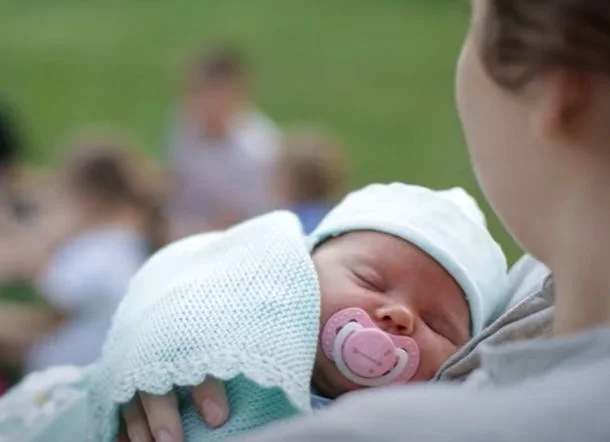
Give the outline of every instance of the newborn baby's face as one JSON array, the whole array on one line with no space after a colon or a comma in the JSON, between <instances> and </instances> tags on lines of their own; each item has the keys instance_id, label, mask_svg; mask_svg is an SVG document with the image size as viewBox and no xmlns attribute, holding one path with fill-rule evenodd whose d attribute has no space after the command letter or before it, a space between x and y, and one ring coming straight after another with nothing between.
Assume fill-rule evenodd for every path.
<instances>
[{"instance_id":1,"label":"newborn baby's face","mask_svg":"<svg viewBox=\"0 0 610 442\"><path fill-rule=\"evenodd\" d=\"M379 328L391 334L408 336L416 341L420 349L420 365L412 381L422 381L431 379L442 364L470 338L470 320L468 306L461 289L450 275L434 260L415 246L401 239L381 233L367 231L350 233L328 241L315 250L313 259L319 278L321 293L321 327L337 311L350 307L358 307L366 311ZM318 347L313 379L314 386L326 397L333 398L361 387L346 379Z\"/></svg>"}]
</instances>

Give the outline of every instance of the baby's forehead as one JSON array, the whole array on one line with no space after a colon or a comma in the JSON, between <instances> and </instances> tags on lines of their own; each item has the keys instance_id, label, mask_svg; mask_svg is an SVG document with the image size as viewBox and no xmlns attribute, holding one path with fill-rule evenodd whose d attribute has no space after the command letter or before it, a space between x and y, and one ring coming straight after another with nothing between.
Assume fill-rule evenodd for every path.
<instances>
[{"instance_id":1,"label":"baby's forehead","mask_svg":"<svg viewBox=\"0 0 610 442\"><path fill-rule=\"evenodd\" d=\"M399 236L370 229L372 230L357 230L345 233L337 237L330 239L326 243L335 247L337 252L346 256L360 257L364 259L368 257L371 264L385 265L390 260L400 263L404 267L408 267L409 262L416 261L432 261L436 263L428 254L411 242Z\"/></svg>"},{"instance_id":2,"label":"baby's forehead","mask_svg":"<svg viewBox=\"0 0 610 442\"><path fill-rule=\"evenodd\" d=\"M428 283L432 280L439 283L447 277L451 280L453 279L439 262L426 252L411 242L399 236L372 230L360 230L347 233L331 240L336 247L335 252L341 256L344 263L355 266L365 265L370 268L383 272L386 277L405 278L410 278L412 283L417 284L417 280L423 283Z\"/></svg>"},{"instance_id":3,"label":"baby's forehead","mask_svg":"<svg viewBox=\"0 0 610 442\"><path fill-rule=\"evenodd\" d=\"M369 247L371 248L379 246L391 244L394 245L401 245L405 247L416 247L409 241L399 236L379 230L369 229L363 229L359 230L355 230L344 233L341 235L334 238L335 240L342 239L347 244L357 244L362 247Z\"/></svg>"}]
</instances>

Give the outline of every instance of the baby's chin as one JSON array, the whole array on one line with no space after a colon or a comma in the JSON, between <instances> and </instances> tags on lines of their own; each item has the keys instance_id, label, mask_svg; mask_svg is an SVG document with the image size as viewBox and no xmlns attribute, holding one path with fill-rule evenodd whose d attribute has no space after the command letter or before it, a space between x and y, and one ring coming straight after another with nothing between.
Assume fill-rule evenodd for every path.
<instances>
[{"instance_id":1,"label":"baby's chin","mask_svg":"<svg viewBox=\"0 0 610 442\"><path fill-rule=\"evenodd\" d=\"M320 351L318 351L313 373L312 384L322 396L333 399L348 393L367 388L373 388L359 385L346 378L337 368L334 363L330 360ZM433 378L433 374L430 374L431 370L425 370L423 366L418 371L408 383L416 383L429 381Z\"/></svg>"},{"instance_id":2,"label":"baby's chin","mask_svg":"<svg viewBox=\"0 0 610 442\"><path fill-rule=\"evenodd\" d=\"M319 393L328 398L333 399L350 392L366 388L351 381L341 374L332 361L331 361L324 355L319 352L315 363L312 381L313 386L317 389Z\"/></svg>"}]
</instances>

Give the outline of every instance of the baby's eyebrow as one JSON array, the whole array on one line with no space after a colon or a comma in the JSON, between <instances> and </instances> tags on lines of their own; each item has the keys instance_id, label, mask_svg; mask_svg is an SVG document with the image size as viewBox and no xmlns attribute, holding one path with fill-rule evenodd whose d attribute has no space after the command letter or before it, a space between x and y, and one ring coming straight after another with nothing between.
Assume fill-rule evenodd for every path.
<instances>
[{"instance_id":1,"label":"baby's eyebrow","mask_svg":"<svg viewBox=\"0 0 610 442\"><path fill-rule=\"evenodd\" d=\"M349 265L367 266L373 270L380 272L383 270L383 267L376 257L370 255L362 250L358 251L349 255L345 261Z\"/></svg>"}]
</instances>

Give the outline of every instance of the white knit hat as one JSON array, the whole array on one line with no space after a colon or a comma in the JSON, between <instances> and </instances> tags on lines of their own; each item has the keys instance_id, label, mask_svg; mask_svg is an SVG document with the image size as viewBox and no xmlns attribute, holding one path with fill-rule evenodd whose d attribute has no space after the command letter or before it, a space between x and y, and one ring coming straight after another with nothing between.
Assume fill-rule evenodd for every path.
<instances>
[{"instance_id":1,"label":"white knit hat","mask_svg":"<svg viewBox=\"0 0 610 442\"><path fill-rule=\"evenodd\" d=\"M328 214L308 239L311 251L326 239L353 231L370 230L386 233L403 239L422 249L447 270L461 287L469 304L473 335L479 332L493 319L493 315L506 304L507 264L504 254L487 229L484 216L473 197L460 188L437 191L419 186L394 183L390 184L373 184L351 193Z\"/></svg>"}]
</instances>

